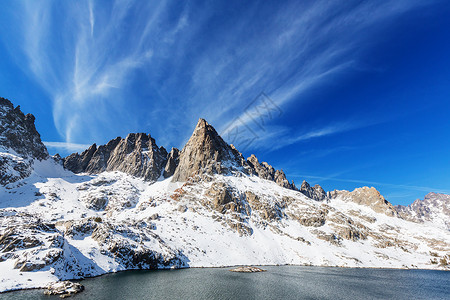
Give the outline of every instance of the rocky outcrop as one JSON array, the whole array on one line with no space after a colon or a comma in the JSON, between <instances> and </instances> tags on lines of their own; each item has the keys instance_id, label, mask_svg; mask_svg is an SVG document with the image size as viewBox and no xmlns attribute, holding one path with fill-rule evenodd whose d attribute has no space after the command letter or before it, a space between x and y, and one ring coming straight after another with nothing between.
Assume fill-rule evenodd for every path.
<instances>
[{"instance_id":1,"label":"rocky outcrop","mask_svg":"<svg viewBox=\"0 0 450 300\"><path fill-rule=\"evenodd\" d=\"M361 187L363 188L358 188L351 192L344 190L341 191L335 190L327 194L330 199L334 199L338 198L344 201L350 201L358 204L367 206L371 208L376 212L385 214L389 216L397 216L397 212L392 204L388 201L373 187Z\"/></svg>"},{"instance_id":2,"label":"rocky outcrop","mask_svg":"<svg viewBox=\"0 0 450 300\"><path fill-rule=\"evenodd\" d=\"M300 210L295 211L295 213L289 213L289 217L299 222L301 225L309 227L320 227L324 225L325 225L326 220L328 212L328 210L323 208L324 209L318 209L308 210L304 211Z\"/></svg>"},{"instance_id":3,"label":"rocky outcrop","mask_svg":"<svg viewBox=\"0 0 450 300\"><path fill-rule=\"evenodd\" d=\"M45 295L59 295L61 299L62 298L65 298L81 292L84 290L84 286L82 284L74 282L68 281L59 281L61 282L57 282L50 284L44 292Z\"/></svg>"},{"instance_id":4,"label":"rocky outcrop","mask_svg":"<svg viewBox=\"0 0 450 300\"><path fill-rule=\"evenodd\" d=\"M35 127L35 117L30 114L25 115L20 109L20 106L14 107L10 101L4 98L0 98L0 185L4 185L18 181L27 177L31 174L33 161L35 159L42 160L49 157L46 147L41 141L40 136Z\"/></svg>"},{"instance_id":5,"label":"rocky outcrop","mask_svg":"<svg viewBox=\"0 0 450 300\"><path fill-rule=\"evenodd\" d=\"M305 181L304 180L299 190L302 193L309 198L318 201L322 201L328 199L327 194L320 185L316 184L313 188Z\"/></svg>"},{"instance_id":6,"label":"rocky outcrop","mask_svg":"<svg viewBox=\"0 0 450 300\"><path fill-rule=\"evenodd\" d=\"M263 179L268 180L274 181L275 169L270 165L266 162L263 162L260 164L256 156L252 154L247 160L248 163L252 169L254 174Z\"/></svg>"},{"instance_id":7,"label":"rocky outcrop","mask_svg":"<svg viewBox=\"0 0 450 300\"><path fill-rule=\"evenodd\" d=\"M106 171L119 171L151 181L155 181L161 176L163 171L166 166L168 153L163 147L158 147L154 139L149 135L142 133L132 134L128 135L125 139L119 137L109 142L105 145L97 147L95 144L80 154L76 153L69 156L64 159L64 167L76 173L87 172L85 173L96 174Z\"/></svg>"},{"instance_id":8,"label":"rocky outcrop","mask_svg":"<svg viewBox=\"0 0 450 300\"><path fill-rule=\"evenodd\" d=\"M112 258L128 269L144 269L173 268L184 267L183 255L178 251L170 248L160 237L151 231L152 227L144 222L133 224L123 224L119 225L115 224L97 222L97 224L91 235L92 239L98 243L104 254ZM159 251L143 246L143 242L148 242L149 244L158 245Z\"/></svg>"},{"instance_id":9,"label":"rocky outcrop","mask_svg":"<svg viewBox=\"0 0 450 300\"><path fill-rule=\"evenodd\" d=\"M203 119L199 119L196 127L192 135L180 154L179 160L179 164L175 171L173 178L173 182L182 181L186 181L188 178L204 174L210 175L217 174L225 174L232 171L243 170L244 162L242 156L237 150L226 143L218 134L214 128Z\"/></svg>"},{"instance_id":10,"label":"rocky outcrop","mask_svg":"<svg viewBox=\"0 0 450 300\"><path fill-rule=\"evenodd\" d=\"M286 178L285 173L281 170L276 170L270 165L266 162L259 163L259 162L256 156L252 154L248 159L247 157L247 163L250 169L250 174L254 174L263 179L264 179L276 182L280 186L290 189L295 189L294 183L290 183Z\"/></svg>"},{"instance_id":11,"label":"rocky outcrop","mask_svg":"<svg viewBox=\"0 0 450 300\"><path fill-rule=\"evenodd\" d=\"M261 218L267 221L280 220L283 216L283 209L285 208L285 204L283 201L272 203L269 202L254 193L248 190L245 194L246 199L249 204L251 208L251 213L258 212Z\"/></svg>"},{"instance_id":12,"label":"rocky outcrop","mask_svg":"<svg viewBox=\"0 0 450 300\"><path fill-rule=\"evenodd\" d=\"M211 187L206 193L210 198L211 196L213 208L222 211L224 207L224 209L234 209L228 205L227 204L234 202L236 202L234 200L233 193L230 187L223 183L219 182L220 183L214 183Z\"/></svg>"},{"instance_id":13,"label":"rocky outcrop","mask_svg":"<svg viewBox=\"0 0 450 300\"><path fill-rule=\"evenodd\" d=\"M245 267L240 267L229 270L229 271L233 272L248 273L265 272L267 271L265 270L257 267L249 266L243 266Z\"/></svg>"},{"instance_id":14,"label":"rocky outcrop","mask_svg":"<svg viewBox=\"0 0 450 300\"><path fill-rule=\"evenodd\" d=\"M26 115L20 110L20 106L14 107L10 101L4 98L0 98L0 147L5 151L11 150L21 157L27 159L37 159L41 160L49 157L46 147L42 142L40 136L35 127L35 117L31 114Z\"/></svg>"},{"instance_id":15,"label":"rocky outcrop","mask_svg":"<svg viewBox=\"0 0 450 300\"><path fill-rule=\"evenodd\" d=\"M70 155L64 159L64 167L69 170L75 173L87 172L93 174L100 173L104 171L108 168L108 163L111 156L119 143L122 139L119 137L110 141L106 145L102 145L98 147L95 143L91 146L80 155L76 153Z\"/></svg>"},{"instance_id":16,"label":"rocky outcrop","mask_svg":"<svg viewBox=\"0 0 450 300\"><path fill-rule=\"evenodd\" d=\"M12 183L30 176L32 169L32 162L17 156L6 153L0 153L0 185L6 185Z\"/></svg>"}]
</instances>

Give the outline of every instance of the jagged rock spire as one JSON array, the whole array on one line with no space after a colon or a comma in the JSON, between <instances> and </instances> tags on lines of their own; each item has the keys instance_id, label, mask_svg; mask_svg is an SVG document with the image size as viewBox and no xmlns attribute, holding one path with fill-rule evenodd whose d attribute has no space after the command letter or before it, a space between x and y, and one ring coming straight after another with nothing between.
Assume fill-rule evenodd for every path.
<instances>
[{"instance_id":1,"label":"jagged rock spire","mask_svg":"<svg viewBox=\"0 0 450 300\"><path fill-rule=\"evenodd\" d=\"M281 170L276 170L270 165L266 162L259 163L257 158L253 153L248 159L247 157L247 162L249 166L252 173L263 179L270 180L275 182L279 185L283 187L291 189L295 189L295 185L290 183L286 178L285 173Z\"/></svg>"},{"instance_id":2,"label":"jagged rock spire","mask_svg":"<svg viewBox=\"0 0 450 300\"><path fill-rule=\"evenodd\" d=\"M80 155L78 153L72 154L64 159L64 166L68 169L76 173L85 172L95 174L105 171L120 171L135 176L144 178L145 180L154 181L160 177L166 165L168 154L166 150L162 147L158 147L154 139L149 135L142 133L131 133L124 139L119 137L110 141L106 144L98 147L94 144Z\"/></svg>"},{"instance_id":3,"label":"jagged rock spire","mask_svg":"<svg viewBox=\"0 0 450 300\"><path fill-rule=\"evenodd\" d=\"M328 199L327 194L320 185L317 184L313 187L310 186L309 183L304 180L299 190L302 193L309 198L310 198L317 201L321 201L326 199L327 197Z\"/></svg>"},{"instance_id":4,"label":"jagged rock spire","mask_svg":"<svg viewBox=\"0 0 450 300\"><path fill-rule=\"evenodd\" d=\"M241 169L243 166L243 159L237 150L229 145L221 138L213 127L204 119L199 119L196 127L192 135L180 154L179 164L174 173L173 181L185 181L190 177L201 174L220 174L228 172L232 170Z\"/></svg>"}]
</instances>

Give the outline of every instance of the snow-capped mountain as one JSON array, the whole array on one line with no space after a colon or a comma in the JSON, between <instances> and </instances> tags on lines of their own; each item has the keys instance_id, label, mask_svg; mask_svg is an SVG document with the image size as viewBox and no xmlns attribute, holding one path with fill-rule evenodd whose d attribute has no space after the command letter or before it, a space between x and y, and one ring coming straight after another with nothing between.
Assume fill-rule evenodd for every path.
<instances>
[{"instance_id":1,"label":"snow-capped mountain","mask_svg":"<svg viewBox=\"0 0 450 300\"><path fill-rule=\"evenodd\" d=\"M431 222L449 230L450 230L450 195L441 194L431 192L425 196L424 200L418 199L411 204L407 206L397 205L395 208L401 217L407 220L423 223L424 222Z\"/></svg>"},{"instance_id":2,"label":"snow-capped mountain","mask_svg":"<svg viewBox=\"0 0 450 300\"><path fill-rule=\"evenodd\" d=\"M130 134L125 139L117 138L102 146L93 145L81 154L73 154L60 161L50 157L40 141L30 115L25 116L7 100L0 101L2 157L14 156L14 160L3 160L0 197L0 291L43 286L53 281L91 276L128 269L203 267L240 265L289 264L329 266L447 269L450 261L450 231L442 224L448 224L449 214L439 212L442 203L448 203L449 196L443 195L432 201L422 201L421 206L428 208L432 217L413 219L416 205L405 208L394 207L373 188L364 187L355 190L326 192L318 185L311 187L306 181L298 188L287 180L284 172L258 160L254 155L245 159L234 146L227 144L205 120L200 119L190 139L181 151L173 148L169 153L146 134ZM16 171L16 164L20 159L27 162L26 172Z\"/></svg>"}]
</instances>

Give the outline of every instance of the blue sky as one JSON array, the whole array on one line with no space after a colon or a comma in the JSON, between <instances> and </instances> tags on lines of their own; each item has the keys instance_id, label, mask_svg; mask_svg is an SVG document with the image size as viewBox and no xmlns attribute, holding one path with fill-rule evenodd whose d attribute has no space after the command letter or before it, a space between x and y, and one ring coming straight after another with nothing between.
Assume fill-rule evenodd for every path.
<instances>
[{"instance_id":1,"label":"blue sky","mask_svg":"<svg viewBox=\"0 0 450 300\"><path fill-rule=\"evenodd\" d=\"M102 144L113 138L133 132L149 132L161 146L181 148L189 137L199 117L206 119L246 156L252 154L285 171L288 177L298 183L306 178L311 184L320 183L326 190L349 189L365 185L374 186L393 204L407 204L431 191L450 193L450 30L450 4L446 1L282 1L215 1L204 3L189 1L1 1L0 24L0 94L37 117L37 127L52 153L70 154L93 143ZM264 112L252 101L262 94L268 97L274 110ZM229 128L240 128L240 132L253 139L238 138L230 141Z\"/></svg>"}]
</instances>

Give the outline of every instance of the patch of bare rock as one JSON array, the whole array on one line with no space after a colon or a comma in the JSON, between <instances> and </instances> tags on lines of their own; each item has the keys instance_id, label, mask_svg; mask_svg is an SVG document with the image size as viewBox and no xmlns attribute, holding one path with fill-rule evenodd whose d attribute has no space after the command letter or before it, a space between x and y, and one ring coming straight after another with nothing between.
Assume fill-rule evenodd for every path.
<instances>
[{"instance_id":1,"label":"patch of bare rock","mask_svg":"<svg viewBox=\"0 0 450 300\"><path fill-rule=\"evenodd\" d=\"M234 272L246 273L250 273L265 272L266 270L257 267L249 266L242 266L244 267L240 267L229 270L229 271Z\"/></svg>"},{"instance_id":2,"label":"patch of bare rock","mask_svg":"<svg viewBox=\"0 0 450 300\"><path fill-rule=\"evenodd\" d=\"M61 299L62 298L65 298L81 292L84 290L84 286L82 284L74 282L68 281L60 281L49 285L44 293L46 295L59 295Z\"/></svg>"}]
</instances>

